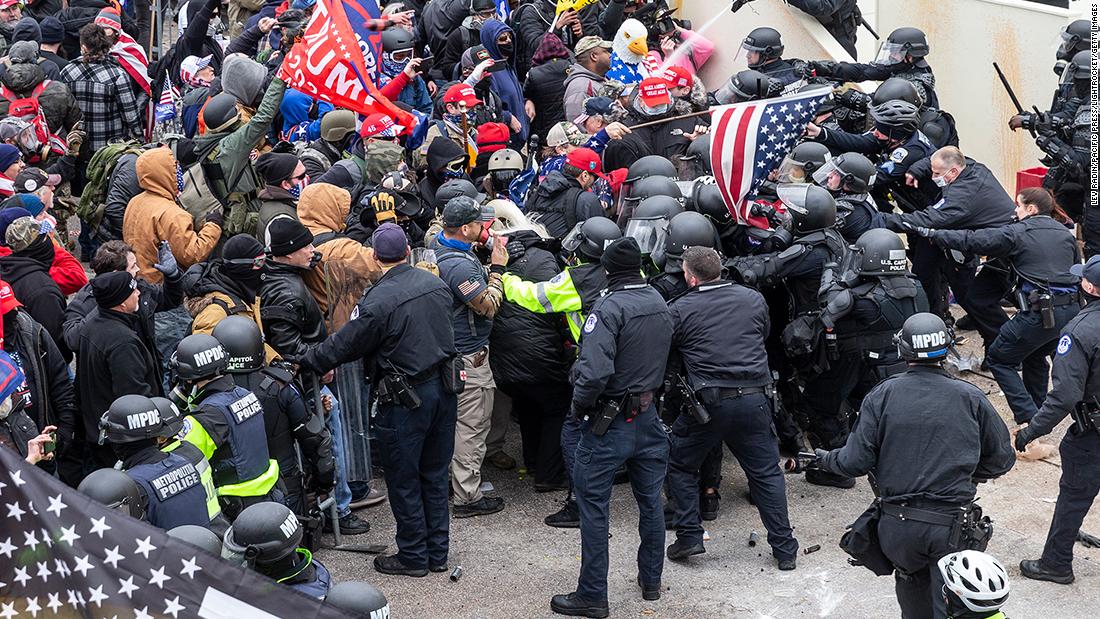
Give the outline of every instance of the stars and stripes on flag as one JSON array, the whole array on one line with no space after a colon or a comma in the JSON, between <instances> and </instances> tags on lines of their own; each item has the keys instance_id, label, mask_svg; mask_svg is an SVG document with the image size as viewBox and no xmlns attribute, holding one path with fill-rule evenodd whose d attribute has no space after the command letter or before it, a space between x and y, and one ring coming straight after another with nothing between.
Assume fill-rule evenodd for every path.
<instances>
[{"instance_id":1,"label":"stars and stripes on flag","mask_svg":"<svg viewBox=\"0 0 1100 619\"><path fill-rule=\"evenodd\" d=\"M175 119L177 115L176 110L176 102L180 96L178 89L172 84L171 80L165 79L160 98L155 107L155 116L156 122L161 123Z\"/></svg>"},{"instance_id":2,"label":"stars and stripes on flag","mask_svg":"<svg viewBox=\"0 0 1100 619\"><path fill-rule=\"evenodd\" d=\"M0 619L79 617L90 619L274 619L281 616L299 619L338 619L348 615L244 568L215 557L148 524L101 505L22 460L13 450L0 446Z\"/></svg>"},{"instance_id":3,"label":"stars and stripes on flag","mask_svg":"<svg viewBox=\"0 0 1100 619\"><path fill-rule=\"evenodd\" d=\"M782 97L718 107L713 110L711 128L711 157L715 179L726 204L738 223L748 223L749 198L755 195L761 185L791 150L832 90L828 86L818 88Z\"/></svg>"},{"instance_id":4,"label":"stars and stripes on flag","mask_svg":"<svg viewBox=\"0 0 1100 619\"><path fill-rule=\"evenodd\" d=\"M134 39L124 32L119 31L119 39L110 51L111 56L117 60L130 77L138 84L147 95L152 95L152 85L148 73L149 61L145 51Z\"/></svg>"}]
</instances>

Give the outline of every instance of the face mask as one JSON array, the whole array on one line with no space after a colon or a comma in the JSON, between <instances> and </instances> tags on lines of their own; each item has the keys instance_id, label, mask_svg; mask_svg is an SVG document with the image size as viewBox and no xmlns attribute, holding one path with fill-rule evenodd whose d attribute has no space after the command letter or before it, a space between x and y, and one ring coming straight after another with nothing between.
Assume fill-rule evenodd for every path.
<instances>
[{"instance_id":1,"label":"face mask","mask_svg":"<svg viewBox=\"0 0 1100 619\"><path fill-rule=\"evenodd\" d=\"M288 192L296 199L300 198L301 193L304 188L309 184L309 180L308 176L304 176L301 180L289 189Z\"/></svg>"},{"instance_id":2,"label":"face mask","mask_svg":"<svg viewBox=\"0 0 1100 619\"><path fill-rule=\"evenodd\" d=\"M498 44L498 49L500 54L506 59L511 59L514 49L514 44L510 43L508 44Z\"/></svg>"},{"instance_id":3,"label":"face mask","mask_svg":"<svg viewBox=\"0 0 1100 619\"><path fill-rule=\"evenodd\" d=\"M936 186L942 188L946 187L949 183L945 176L932 176L932 179Z\"/></svg>"},{"instance_id":4,"label":"face mask","mask_svg":"<svg viewBox=\"0 0 1100 619\"><path fill-rule=\"evenodd\" d=\"M393 60L391 54L385 53L383 55L382 68L384 73L391 76L395 76L404 70L406 66L411 59L411 57L401 61Z\"/></svg>"}]
</instances>

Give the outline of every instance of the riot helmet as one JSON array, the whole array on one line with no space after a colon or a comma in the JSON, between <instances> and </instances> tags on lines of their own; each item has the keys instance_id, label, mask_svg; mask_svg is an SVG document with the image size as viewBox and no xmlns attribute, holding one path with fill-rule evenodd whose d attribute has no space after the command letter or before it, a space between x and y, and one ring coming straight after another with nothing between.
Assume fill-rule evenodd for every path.
<instances>
[{"instance_id":1,"label":"riot helmet","mask_svg":"<svg viewBox=\"0 0 1100 619\"><path fill-rule=\"evenodd\" d=\"M953 337L942 318L932 313L922 312L910 316L903 324L902 328L895 337L899 354L902 358L908 361L939 361L946 356L949 347L953 341Z\"/></svg>"},{"instance_id":2,"label":"riot helmet","mask_svg":"<svg viewBox=\"0 0 1100 619\"><path fill-rule=\"evenodd\" d=\"M134 480L124 472L111 468L103 468L92 472L82 480L78 486L77 490L114 511L139 519L144 518L145 513L144 502L140 488Z\"/></svg>"},{"instance_id":3,"label":"riot helmet","mask_svg":"<svg viewBox=\"0 0 1100 619\"><path fill-rule=\"evenodd\" d=\"M781 184L792 183L808 183L815 171L830 159L830 151L826 146L817 142L802 142L794 147L788 155L784 158L779 167L776 181Z\"/></svg>"},{"instance_id":4,"label":"riot helmet","mask_svg":"<svg viewBox=\"0 0 1100 619\"><path fill-rule=\"evenodd\" d=\"M441 204L446 204L450 199L460 196L466 196L480 203L480 201L484 196L480 194L472 182L466 179L451 179L446 182L437 189L436 194L437 201Z\"/></svg>"},{"instance_id":5,"label":"riot helmet","mask_svg":"<svg viewBox=\"0 0 1100 619\"><path fill-rule=\"evenodd\" d=\"M178 379L185 381L194 381L212 378L225 374L228 363L228 356L225 349L214 336L207 334L192 334L182 339L178 345L169 362L169 368Z\"/></svg>"},{"instance_id":6,"label":"riot helmet","mask_svg":"<svg viewBox=\"0 0 1100 619\"><path fill-rule=\"evenodd\" d=\"M230 94L222 92L209 99L201 110L202 121L206 128L207 133L217 133L231 130L237 125L240 118L240 112L237 106L237 98Z\"/></svg>"},{"instance_id":7,"label":"riot helmet","mask_svg":"<svg viewBox=\"0 0 1100 619\"><path fill-rule=\"evenodd\" d=\"M345 581L334 584L326 595L324 603L341 609L350 613L355 616L367 619L387 619L389 615L389 607L387 598L379 589L368 583L361 581Z\"/></svg>"},{"instance_id":8,"label":"riot helmet","mask_svg":"<svg viewBox=\"0 0 1100 619\"><path fill-rule=\"evenodd\" d=\"M719 103L724 104L738 103L762 99L777 95L783 88L781 82L753 69L741 71L730 77L726 84L715 92L715 97Z\"/></svg>"},{"instance_id":9,"label":"riot helmet","mask_svg":"<svg viewBox=\"0 0 1100 619\"><path fill-rule=\"evenodd\" d=\"M178 410L172 406L163 413L153 400L143 395L129 394L117 398L99 420L100 435L99 444L110 444L118 445L159 438L168 438L178 433L183 423L183 419Z\"/></svg>"},{"instance_id":10,"label":"riot helmet","mask_svg":"<svg viewBox=\"0 0 1100 619\"><path fill-rule=\"evenodd\" d=\"M165 531L168 536L184 541L198 547L207 552L216 556L221 556L222 548L222 541L214 532L207 528L196 525L181 525Z\"/></svg>"},{"instance_id":11,"label":"riot helmet","mask_svg":"<svg viewBox=\"0 0 1100 619\"><path fill-rule=\"evenodd\" d=\"M630 189L628 200L637 203L654 196L666 196L678 201L682 199L682 193L675 181L671 178L663 176L651 176L637 181Z\"/></svg>"},{"instance_id":12,"label":"riot helmet","mask_svg":"<svg viewBox=\"0 0 1100 619\"><path fill-rule=\"evenodd\" d=\"M303 529L297 518L289 508L280 503L268 501L251 505L242 511L225 534L223 540L222 557L235 562L243 563L262 571L262 567L276 563L294 554L303 539Z\"/></svg>"},{"instance_id":13,"label":"riot helmet","mask_svg":"<svg viewBox=\"0 0 1100 619\"><path fill-rule=\"evenodd\" d=\"M868 192L876 177L877 169L872 162L860 153L851 152L841 154L831 159L813 173L813 179L816 184L834 193L840 193L859 194Z\"/></svg>"},{"instance_id":14,"label":"riot helmet","mask_svg":"<svg viewBox=\"0 0 1100 619\"><path fill-rule=\"evenodd\" d=\"M255 322L243 316L235 315L222 319L215 327L212 332L213 337L221 344L228 356L226 371L231 374L244 374L260 370L265 366L265 354L263 336Z\"/></svg>"},{"instance_id":15,"label":"riot helmet","mask_svg":"<svg viewBox=\"0 0 1100 619\"><path fill-rule=\"evenodd\" d=\"M604 248L613 241L623 237L622 232L616 224L608 218L597 216L578 223L573 228L564 238L562 242L563 251L582 257L586 262L598 262L603 253Z\"/></svg>"},{"instance_id":16,"label":"riot helmet","mask_svg":"<svg viewBox=\"0 0 1100 619\"><path fill-rule=\"evenodd\" d=\"M1091 52L1087 50L1079 52L1073 56L1063 71L1060 82L1062 84L1068 84L1080 80L1087 82L1092 78L1091 61Z\"/></svg>"},{"instance_id":17,"label":"riot helmet","mask_svg":"<svg viewBox=\"0 0 1100 619\"><path fill-rule=\"evenodd\" d=\"M917 106L905 101L893 100L874 106L870 110L875 129L889 138L895 140L906 139L916 131L920 122L920 115Z\"/></svg>"},{"instance_id":18,"label":"riot helmet","mask_svg":"<svg viewBox=\"0 0 1100 619\"><path fill-rule=\"evenodd\" d=\"M699 213L691 211L685 211L674 216L669 220L665 237L665 244L664 253L665 263L663 267L666 272L682 272L682 255L688 247L699 246L715 248L717 234L714 226L707 217Z\"/></svg>"},{"instance_id":19,"label":"riot helmet","mask_svg":"<svg viewBox=\"0 0 1100 619\"><path fill-rule=\"evenodd\" d=\"M698 169L702 171L704 176L712 173L711 152L711 137L709 133L692 140L689 144L685 155L681 159L693 161Z\"/></svg>"},{"instance_id":20,"label":"riot helmet","mask_svg":"<svg viewBox=\"0 0 1100 619\"><path fill-rule=\"evenodd\" d=\"M811 184L799 183L797 184L785 184L777 186L777 193L791 218L792 231L796 237L832 227L836 222L836 206L835 201L831 194L823 188Z\"/></svg>"},{"instance_id":21,"label":"riot helmet","mask_svg":"<svg viewBox=\"0 0 1100 619\"><path fill-rule=\"evenodd\" d=\"M634 183L642 179L653 176L660 176L672 179L676 178L676 170L674 165L666 158L656 155L647 155L637 160L629 166L624 183Z\"/></svg>"},{"instance_id":22,"label":"riot helmet","mask_svg":"<svg viewBox=\"0 0 1100 619\"><path fill-rule=\"evenodd\" d=\"M922 106L924 102L920 90L909 80L899 77L891 77L880 84L873 94L871 100L871 106L876 106L894 100L900 100L908 102L918 107Z\"/></svg>"},{"instance_id":23,"label":"riot helmet","mask_svg":"<svg viewBox=\"0 0 1100 619\"><path fill-rule=\"evenodd\" d=\"M656 195L644 199L638 205L632 217L627 223L624 235L635 239L643 256L650 256L655 265L662 266L668 222L675 216L685 211L677 199L662 195Z\"/></svg>"},{"instance_id":24,"label":"riot helmet","mask_svg":"<svg viewBox=\"0 0 1100 619\"><path fill-rule=\"evenodd\" d=\"M930 50L925 33L919 29L911 27L905 27L894 30L880 46L878 53L873 63L887 66L899 64L905 62L907 55L918 59L927 56Z\"/></svg>"},{"instance_id":25,"label":"riot helmet","mask_svg":"<svg viewBox=\"0 0 1100 619\"><path fill-rule=\"evenodd\" d=\"M859 273L865 276L892 276L907 273L907 263L905 246L900 237L895 233L885 228L876 228L864 232L853 245L860 254Z\"/></svg>"},{"instance_id":26,"label":"riot helmet","mask_svg":"<svg viewBox=\"0 0 1100 619\"><path fill-rule=\"evenodd\" d=\"M707 217L721 231L734 222L734 218L725 201L717 184L705 184L696 188L694 201L697 212Z\"/></svg>"},{"instance_id":27,"label":"riot helmet","mask_svg":"<svg viewBox=\"0 0 1100 619\"><path fill-rule=\"evenodd\" d=\"M1079 19L1070 23L1060 32L1058 49L1056 54L1057 60L1070 61L1078 52L1090 50L1091 44L1091 24L1089 20Z\"/></svg>"},{"instance_id":28,"label":"riot helmet","mask_svg":"<svg viewBox=\"0 0 1100 619\"><path fill-rule=\"evenodd\" d=\"M768 27L759 27L752 30L745 38L738 53L742 50L749 52L756 52L760 55L758 61L748 63L749 67L755 69L772 60L780 58L784 50L780 34L776 29Z\"/></svg>"}]
</instances>

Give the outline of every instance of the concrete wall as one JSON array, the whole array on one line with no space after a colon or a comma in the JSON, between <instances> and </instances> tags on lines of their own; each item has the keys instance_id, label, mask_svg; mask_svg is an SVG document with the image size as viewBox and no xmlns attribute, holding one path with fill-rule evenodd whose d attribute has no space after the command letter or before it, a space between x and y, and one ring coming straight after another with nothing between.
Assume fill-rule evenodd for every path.
<instances>
[{"instance_id":1,"label":"concrete wall","mask_svg":"<svg viewBox=\"0 0 1100 619\"><path fill-rule=\"evenodd\" d=\"M989 166L1010 192L1014 191L1016 170L1038 166L1040 154L1028 132L1011 132L1006 123L1015 110L991 66L995 59L1007 75L1025 109L1036 104L1041 110L1048 106L1058 79L1052 70L1058 32L1065 24L1086 14L1089 0L1074 0L1069 11L1017 0L859 0L869 21L883 38L897 27L914 26L926 31L932 50L929 60L934 69L941 106L956 118L962 151ZM784 34L785 56L809 59L826 58L845 60L847 55L815 20L777 0L757 0L733 14L713 0L681 0L681 14L700 28L721 9L723 13L705 33L719 45L716 53L700 73L708 87L715 88L733 72L745 68L743 57L734 62L734 56L742 38L753 28L764 25L775 27ZM876 44L866 30L860 30L858 48L862 60L868 60Z\"/></svg>"}]
</instances>

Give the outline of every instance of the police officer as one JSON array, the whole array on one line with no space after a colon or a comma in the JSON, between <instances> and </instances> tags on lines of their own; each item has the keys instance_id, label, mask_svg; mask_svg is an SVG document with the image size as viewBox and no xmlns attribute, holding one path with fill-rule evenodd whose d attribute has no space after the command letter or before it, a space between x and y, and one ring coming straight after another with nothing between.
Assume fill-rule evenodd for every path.
<instances>
[{"instance_id":1,"label":"police officer","mask_svg":"<svg viewBox=\"0 0 1100 619\"><path fill-rule=\"evenodd\" d=\"M1015 213L1017 221L1006 226L976 230L933 230L929 232L933 244L978 255L1007 258L1016 281L1017 301L1021 306L1012 319L1002 324L987 353L988 366L1003 391L1018 424L1030 421L1046 397L1049 371L1047 357L1053 354L1060 331L1076 315L1079 308L1076 278L1068 270L1080 261L1077 243L1072 232L1050 216L1054 206L1053 196L1043 188L1028 188L1017 195ZM1017 370L1021 365L1023 369L1023 379Z\"/></svg>"},{"instance_id":2,"label":"police officer","mask_svg":"<svg viewBox=\"0 0 1100 619\"><path fill-rule=\"evenodd\" d=\"M449 287L431 273L408 265L406 259L410 252L405 234L393 223L379 225L372 236L372 250L382 269L381 278L363 295L348 323L299 359L303 368L322 374L337 366L358 359L374 359L372 392L378 397L378 410L373 429L380 447L391 509L396 521L397 554L376 557L374 569L386 574L424 576L429 570L439 572L447 570L449 542L448 473L454 447L457 406L455 376L460 372L453 362L457 355L451 312L453 301Z\"/></svg>"},{"instance_id":3,"label":"police officer","mask_svg":"<svg viewBox=\"0 0 1100 619\"><path fill-rule=\"evenodd\" d=\"M938 148L948 145L958 146L959 141L954 119L950 114L929 105L923 98L920 90L913 82L901 77L892 77L882 82L871 95L854 89L846 90L835 97L837 103L853 113L865 115L869 109L891 100L903 100L918 107L919 115L918 127L934 146Z\"/></svg>"},{"instance_id":4,"label":"police officer","mask_svg":"<svg viewBox=\"0 0 1100 619\"><path fill-rule=\"evenodd\" d=\"M770 326L767 305L757 291L721 279L721 259L713 249L695 246L683 252L683 277L689 289L670 304L670 313L674 324L670 366L682 361L681 379L691 391L689 404L672 425L672 444L669 459L669 495L675 506L676 541L667 548L668 559L679 561L704 552L698 490L700 467L715 446L728 445L746 474L752 498L768 532L768 540L781 570L794 570L798 545L789 522L784 477L778 465L779 453L772 429L772 378L764 345ZM709 419L699 417L695 406L703 406Z\"/></svg>"},{"instance_id":5,"label":"police officer","mask_svg":"<svg viewBox=\"0 0 1100 619\"><path fill-rule=\"evenodd\" d=\"M594 217L577 224L562 242L562 249L567 254L569 263L565 270L546 282L530 282L508 272L501 277L506 300L532 312L564 314L574 345L580 341L582 325L607 286L607 275L600 262L605 246L613 241L622 237L622 233L615 223L605 217ZM572 474L574 453L580 436L580 426L575 418L569 414L563 424L561 444L566 473L570 480L570 490L561 509L545 518L543 523L556 528L577 528L580 524L579 513L572 489Z\"/></svg>"},{"instance_id":6,"label":"police officer","mask_svg":"<svg viewBox=\"0 0 1100 619\"><path fill-rule=\"evenodd\" d=\"M979 512L973 504L977 482L1002 476L1016 463L1006 426L981 390L968 382L951 377L941 366L952 338L943 320L933 314L919 313L907 319L898 335L898 353L908 364L908 370L884 381L869 392L861 405L859 421L844 447L828 452L817 450L821 469L851 478L873 472L882 503L877 532L883 555L894 565L897 597L903 617L946 617L937 558L965 548L984 549L989 535L980 536L974 528Z\"/></svg>"},{"instance_id":7,"label":"police officer","mask_svg":"<svg viewBox=\"0 0 1100 619\"><path fill-rule=\"evenodd\" d=\"M869 191L875 180L876 172L874 165L861 153L844 153L832 158L824 165L813 173L814 182L828 190L834 197L837 207L837 228L846 241L854 244L862 234L873 228L882 227L882 218Z\"/></svg>"},{"instance_id":8,"label":"police officer","mask_svg":"<svg viewBox=\"0 0 1100 619\"><path fill-rule=\"evenodd\" d=\"M256 502L268 500L273 491L278 495L279 470L277 461L269 458L262 405L254 394L236 385L231 377L226 374L228 356L218 340L208 334L193 334L182 339L169 362L169 368L177 382L171 394L182 410L189 411L178 436L183 440L197 447L210 462L213 470L213 480L227 516L232 520L245 507Z\"/></svg>"},{"instance_id":9,"label":"police officer","mask_svg":"<svg viewBox=\"0 0 1100 619\"><path fill-rule=\"evenodd\" d=\"M354 616L366 619L388 619L390 615L389 605L386 597L377 587L362 581L345 581L333 585L324 601L326 605L333 606L349 612Z\"/></svg>"},{"instance_id":10,"label":"police officer","mask_svg":"<svg viewBox=\"0 0 1100 619\"><path fill-rule=\"evenodd\" d=\"M620 202L615 209L620 217L626 217L622 221L629 219L630 213L620 205L629 195L634 184L646 178L657 176L672 179L677 178L677 171L673 162L666 158L658 155L646 155L633 162L628 168L627 173L619 192ZM632 206L636 206L636 200Z\"/></svg>"},{"instance_id":11,"label":"police officer","mask_svg":"<svg viewBox=\"0 0 1100 619\"><path fill-rule=\"evenodd\" d=\"M224 535L224 531L220 534L216 534L209 529L195 525L182 525L166 530L167 535L184 541L198 547L215 556L221 556L222 548L222 535Z\"/></svg>"},{"instance_id":12,"label":"police officer","mask_svg":"<svg viewBox=\"0 0 1100 619\"><path fill-rule=\"evenodd\" d=\"M641 200L625 227L624 236L633 237L638 243L643 256L643 271L648 275L658 273L663 269L666 239L669 222L672 218L684 212L681 201L667 195L652 195ZM650 178L639 182L635 187L635 191L645 191L647 185L652 185L655 180L671 184L672 181L662 178Z\"/></svg>"},{"instance_id":13,"label":"police officer","mask_svg":"<svg viewBox=\"0 0 1100 619\"><path fill-rule=\"evenodd\" d=\"M783 90L784 84L777 79L766 75L756 70L748 69L739 72L730 77L727 83L713 93L713 103L724 105L728 104L746 102L776 96Z\"/></svg>"},{"instance_id":14,"label":"police officer","mask_svg":"<svg viewBox=\"0 0 1100 619\"><path fill-rule=\"evenodd\" d=\"M283 504L269 501L253 504L244 509L224 535L222 557L232 560L242 560L247 566L277 582L317 600L324 600L331 586L331 576L327 568L313 557L309 550L300 547L304 533L302 527L293 512Z\"/></svg>"},{"instance_id":15,"label":"police officer","mask_svg":"<svg viewBox=\"0 0 1100 619\"><path fill-rule=\"evenodd\" d=\"M827 450L843 446L855 419L852 412L859 410L862 400L872 387L891 375L904 370L904 363L899 358L893 337L911 315L928 310L928 302L919 283L908 271L904 245L900 237L891 231L879 228L864 233L854 244L851 272L844 272L826 293L821 319L825 327L829 357L828 369L807 380L803 391L803 403L808 412L812 434ZM813 484L852 488L855 479L837 476L812 467L806 471L806 480Z\"/></svg>"},{"instance_id":16,"label":"police officer","mask_svg":"<svg viewBox=\"0 0 1100 619\"><path fill-rule=\"evenodd\" d=\"M640 179L633 184L628 191L620 191L620 196L624 196L617 221L621 227L625 227L630 220L637 219L643 217L638 212L642 202L649 198L661 196L673 199L682 207L683 194L673 177L657 176L651 176ZM669 218L675 213L668 213Z\"/></svg>"},{"instance_id":17,"label":"police officer","mask_svg":"<svg viewBox=\"0 0 1100 619\"><path fill-rule=\"evenodd\" d=\"M1065 70L1076 55L1091 48L1091 24L1089 20L1079 19L1067 25L1060 33L1060 42L1056 55L1057 61L1053 70L1061 80L1054 94L1050 108L1045 115L1028 112L1022 112L1010 118L1009 127L1015 131L1021 128L1029 130L1037 128L1050 121L1050 116L1066 111L1067 106L1076 100L1079 104L1080 98L1075 92L1073 82L1062 80ZM1078 103L1073 104L1074 109Z\"/></svg>"},{"instance_id":18,"label":"police officer","mask_svg":"<svg viewBox=\"0 0 1100 619\"><path fill-rule=\"evenodd\" d=\"M221 513L208 461L196 446L174 440L184 421L177 407L162 397L159 404L152 399L139 395L126 395L115 400L99 421L101 444L109 442L127 474L140 486L145 521L163 529L189 524L207 527L221 535L229 524Z\"/></svg>"},{"instance_id":19,"label":"police officer","mask_svg":"<svg viewBox=\"0 0 1100 619\"><path fill-rule=\"evenodd\" d=\"M748 67L777 80L784 86L794 83L800 79L792 63L781 58L784 48L780 33L772 27L759 27L752 30L742 41L741 50L747 53L746 58Z\"/></svg>"},{"instance_id":20,"label":"police officer","mask_svg":"<svg viewBox=\"0 0 1100 619\"><path fill-rule=\"evenodd\" d=\"M844 82L882 81L892 77L901 77L913 83L921 93L921 99L934 108L939 108L938 99L935 90L935 79L930 66L925 59L930 50L925 33L917 28L904 27L894 30L880 46L876 59L871 63L855 63L824 61L815 61L808 63L817 76L828 77Z\"/></svg>"},{"instance_id":21,"label":"police officer","mask_svg":"<svg viewBox=\"0 0 1100 619\"><path fill-rule=\"evenodd\" d=\"M560 614L601 618L608 616L607 587L608 559L608 512L613 480L619 467L625 463L639 508L639 523L638 582L647 601L659 599L663 564L664 526L660 494L668 462L668 440L654 405L654 392L662 383L673 328L666 303L641 277L641 253L636 241L629 237L612 242L604 251L600 261L608 275L608 290L585 321L579 358L573 369L573 413L585 418L574 464L573 480L580 512L582 556L577 588L573 593L553 596L550 609Z\"/></svg>"},{"instance_id":22,"label":"police officer","mask_svg":"<svg viewBox=\"0 0 1100 619\"><path fill-rule=\"evenodd\" d=\"M77 490L110 509L139 520L144 518L144 499L139 485L128 474L113 468L101 468L90 473L78 485Z\"/></svg>"},{"instance_id":23,"label":"police officer","mask_svg":"<svg viewBox=\"0 0 1100 619\"><path fill-rule=\"evenodd\" d=\"M324 495L334 488L335 463L332 448L332 438L325 422L324 412L311 405L302 395L304 391L289 368L282 364L266 365L262 335L255 322L240 316L230 316L219 322L211 334L222 344L228 356L227 371L237 385L255 394L262 404L269 453L279 464L280 477L285 488L284 503L299 515L306 514L307 489Z\"/></svg>"},{"instance_id":24,"label":"police officer","mask_svg":"<svg viewBox=\"0 0 1100 619\"><path fill-rule=\"evenodd\" d=\"M1082 278L1080 285L1087 302L1077 315L1067 324L1058 342L1052 370L1052 389L1029 424L1018 432L1015 439L1016 450L1023 451L1030 442L1051 432L1068 414L1075 421L1063 438L1059 450L1063 464L1058 497L1054 515L1042 555L1039 559L1021 561L1021 574L1029 578L1064 584L1073 583L1072 551L1080 526L1100 490L1100 461L1096 456L1100 448L1100 363L1096 363L1096 352L1100 347L1100 257L1094 256L1085 263L1072 266L1071 273Z\"/></svg>"}]
</instances>

